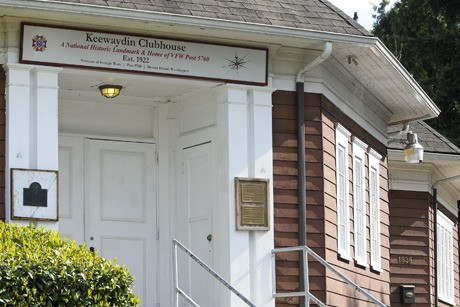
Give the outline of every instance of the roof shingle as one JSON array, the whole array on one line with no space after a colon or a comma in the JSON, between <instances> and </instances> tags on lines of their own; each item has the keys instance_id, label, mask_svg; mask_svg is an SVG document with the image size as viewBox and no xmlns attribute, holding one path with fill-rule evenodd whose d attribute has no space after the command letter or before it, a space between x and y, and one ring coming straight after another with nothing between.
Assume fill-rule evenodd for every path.
<instances>
[{"instance_id":1,"label":"roof shingle","mask_svg":"<svg viewBox=\"0 0 460 307\"><path fill-rule=\"evenodd\" d=\"M434 129L424 122L410 123L410 130L417 135L418 140L421 146L423 146L425 152L449 154L460 155L460 149ZM398 149L403 149L404 145L394 143L389 145L389 148ZM398 127L392 127L389 132L396 132Z\"/></svg>"},{"instance_id":2,"label":"roof shingle","mask_svg":"<svg viewBox=\"0 0 460 307\"><path fill-rule=\"evenodd\" d=\"M155 12L167 13L217 19L287 27L293 28L363 36L371 36L373 35L347 15L326 0L280 0L276 1L260 0L198 0L194 1L188 0L54 0L59 2L85 4L98 6L122 8Z\"/></svg>"}]
</instances>

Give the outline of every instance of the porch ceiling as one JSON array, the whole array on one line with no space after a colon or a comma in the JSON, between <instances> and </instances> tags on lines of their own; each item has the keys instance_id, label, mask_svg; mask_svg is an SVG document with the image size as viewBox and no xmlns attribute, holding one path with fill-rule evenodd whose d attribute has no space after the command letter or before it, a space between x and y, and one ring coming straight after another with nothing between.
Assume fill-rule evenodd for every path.
<instances>
[{"instance_id":1,"label":"porch ceiling","mask_svg":"<svg viewBox=\"0 0 460 307\"><path fill-rule=\"evenodd\" d=\"M196 91L213 87L219 83L214 82L193 80L188 79L168 78L162 76L158 76L113 72L108 71L90 70L64 69L59 76L59 89L61 98L74 98L82 95L87 96L99 94L98 86L104 84L112 84L124 86L120 95L130 98L144 100L148 102L167 102L172 101L178 97Z\"/></svg>"}]
</instances>

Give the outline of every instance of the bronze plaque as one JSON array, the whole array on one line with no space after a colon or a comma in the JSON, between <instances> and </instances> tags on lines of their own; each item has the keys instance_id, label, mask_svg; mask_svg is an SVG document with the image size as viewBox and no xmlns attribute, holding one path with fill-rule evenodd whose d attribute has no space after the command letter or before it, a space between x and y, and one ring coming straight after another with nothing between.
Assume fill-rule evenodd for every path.
<instances>
[{"instance_id":1,"label":"bronze plaque","mask_svg":"<svg viewBox=\"0 0 460 307\"><path fill-rule=\"evenodd\" d=\"M247 178L235 178L236 202L236 230L269 230L269 184L269 179Z\"/></svg>"},{"instance_id":2,"label":"bronze plaque","mask_svg":"<svg viewBox=\"0 0 460 307\"><path fill-rule=\"evenodd\" d=\"M265 223L265 211L263 207L244 206L244 204L241 209L241 218L242 216L241 223L243 225L264 225Z\"/></svg>"},{"instance_id":3,"label":"bronze plaque","mask_svg":"<svg viewBox=\"0 0 460 307\"><path fill-rule=\"evenodd\" d=\"M242 185L242 189L241 194L243 203L256 203L263 204L264 202L265 195L264 188L264 183L258 182L243 182Z\"/></svg>"}]
</instances>

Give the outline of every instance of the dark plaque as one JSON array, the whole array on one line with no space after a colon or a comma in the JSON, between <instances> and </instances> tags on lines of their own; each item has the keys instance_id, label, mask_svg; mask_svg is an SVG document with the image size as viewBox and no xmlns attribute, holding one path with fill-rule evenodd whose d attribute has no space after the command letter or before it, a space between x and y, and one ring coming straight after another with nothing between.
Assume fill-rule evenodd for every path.
<instances>
[{"instance_id":1,"label":"dark plaque","mask_svg":"<svg viewBox=\"0 0 460 307\"><path fill-rule=\"evenodd\" d=\"M34 182L30 184L29 188L23 188L24 197L23 198L23 206L45 207L47 207L47 196L48 190L46 189L42 189L41 185L37 182Z\"/></svg>"}]
</instances>

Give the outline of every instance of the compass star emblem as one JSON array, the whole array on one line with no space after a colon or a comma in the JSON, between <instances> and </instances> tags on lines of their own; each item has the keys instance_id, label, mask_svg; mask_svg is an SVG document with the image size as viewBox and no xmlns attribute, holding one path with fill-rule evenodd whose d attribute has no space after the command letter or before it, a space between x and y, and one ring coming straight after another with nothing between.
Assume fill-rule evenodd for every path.
<instances>
[{"instance_id":1,"label":"compass star emblem","mask_svg":"<svg viewBox=\"0 0 460 307\"><path fill-rule=\"evenodd\" d=\"M47 41L45 37L42 35L35 35L32 39L32 48L36 51L42 52L46 49L47 45Z\"/></svg>"},{"instance_id":2,"label":"compass star emblem","mask_svg":"<svg viewBox=\"0 0 460 307\"><path fill-rule=\"evenodd\" d=\"M245 64L250 62L251 61L244 59L249 55L247 54L242 57L239 57L237 53L235 51L235 56L231 59L224 58L229 62L229 64L222 67L227 67L231 70L228 71L235 71L238 73L240 69L248 69L245 65Z\"/></svg>"}]
</instances>

